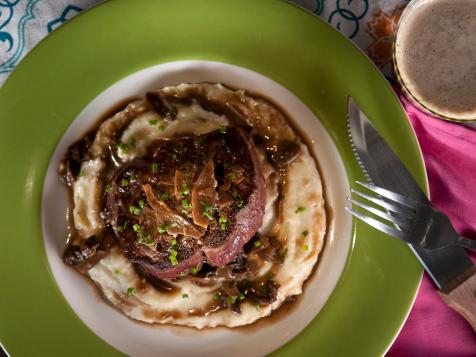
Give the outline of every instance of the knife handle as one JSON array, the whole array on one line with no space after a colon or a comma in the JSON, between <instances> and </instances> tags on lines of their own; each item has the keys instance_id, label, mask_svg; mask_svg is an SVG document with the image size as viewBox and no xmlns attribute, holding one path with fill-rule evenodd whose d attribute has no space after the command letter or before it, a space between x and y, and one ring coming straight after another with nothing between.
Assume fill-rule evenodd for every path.
<instances>
[{"instance_id":1,"label":"knife handle","mask_svg":"<svg viewBox=\"0 0 476 357\"><path fill-rule=\"evenodd\" d=\"M438 292L443 301L451 308L453 309L466 319L476 333L476 266L474 266L460 276L449 283Z\"/></svg>"}]
</instances>

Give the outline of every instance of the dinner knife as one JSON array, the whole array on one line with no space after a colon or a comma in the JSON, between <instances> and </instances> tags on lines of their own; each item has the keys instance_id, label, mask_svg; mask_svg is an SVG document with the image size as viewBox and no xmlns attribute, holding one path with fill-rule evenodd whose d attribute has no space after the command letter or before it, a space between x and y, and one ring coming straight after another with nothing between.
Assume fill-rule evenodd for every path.
<instances>
[{"instance_id":1,"label":"dinner knife","mask_svg":"<svg viewBox=\"0 0 476 357\"><path fill-rule=\"evenodd\" d=\"M350 138L354 153L359 164L369 182L412 198L420 202L429 203L428 199L401 161L371 123L353 99L349 96L348 105L348 122ZM430 250L408 244L438 288L438 292L445 303L463 316L476 332L476 266L462 247L458 246L450 246L436 250Z\"/></svg>"}]
</instances>

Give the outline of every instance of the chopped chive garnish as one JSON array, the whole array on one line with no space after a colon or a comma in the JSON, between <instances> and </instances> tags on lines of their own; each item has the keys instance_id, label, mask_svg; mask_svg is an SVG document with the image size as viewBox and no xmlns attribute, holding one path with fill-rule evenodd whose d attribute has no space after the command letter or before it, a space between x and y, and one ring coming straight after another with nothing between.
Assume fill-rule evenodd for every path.
<instances>
[{"instance_id":1,"label":"chopped chive garnish","mask_svg":"<svg viewBox=\"0 0 476 357\"><path fill-rule=\"evenodd\" d=\"M141 198L138 202L138 204L140 208L144 208L145 204L144 200L142 199Z\"/></svg>"},{"instance_id":2,"label":"chopped chive garnish","mask_svg":"<svg viewBox=\"0 0 476 357\"><path fill-rule=\"evenodd\" d=\"M204 210L203 215L210 220L212 220L215 218L211 215L206 211L205 212Z\"/></svg>"},{"instance_id":3,"label":"chopped chive garnish","mask_svg":"<svg viewBox=\"0 0 476 357\"><path fill-rule=\"evenodd\" d=\"M258 312L260 310L260 306L261 305L257 304L256 303L255 308Z\"/></svg>"},{"instance_id":4,"label":"chopped chive garnish","mask_svg":"<svg viewBox=\"0 0 476 357\"><path fill-rule=\"evenodd\" d=\"M123 143L120 143L116 145L116 148L123 153L126 154L128 153L129 149L128 145Z\"/></svg>"},{"instance_id":5,"label":"chopped chive garnish","mask_svg":"<svg viewBox=\"0 0 476 357\"><path fill-rule=\"evenodd\" d=\"M85 175L85 171L82 169L81 171L80 169L79 175L77 176L82 177Z\"/></svg>"},{"instance_id":6,"label":"chopped chive garnish","mask_svg":"<svg viewBox=\"0 0 476 357\"><path fill-rule=\"evenodd\" d=\"M178 253L175 249L171 248L170 250L170 254L174 256L177 256Z\"/></svg>"},{"instance_id":7,"label":"chopped chive garnish","mask_svg":"<svg viewBox=\"0 0 476 357\"><path fill-rule=\"evenodd\" d=\"M158 164L156 163L152 163L151 167L152 173L156 173L158 170Z\"/></svg>"},{"instance_id":8,"label":"chopped chive garnish","mask_svg":"<svg viewBox=\"0 0 476 357\"><path fill-rule=\"evenodd\" d=\"M149 120L148 123L152 126L153 126L157 125L158 121L159 120L153 119L151 120Z\"/></svg>"},{"instance_id":9,"label":"chopped chive garnish","mask_svg":"<svg viewBox=\"0 0 476 357\"><path fill-rule=\"evenodd\" d=\"M123 178L121 181L121 186L124 187L128 186L129 182L127 179Z\"/></svg>"},{"instance_id":10,"label":"chopped chive garnish","mask_svg":"<svg viewBox=\"0 0 476 357\"><path fill-rule=\"evenodd\" d=\"M172 265L174 265L174 266L178 264L178 260L177 260L176 256L171 254L169 257L169 259Z\"/></svg>"},{"instance_id":11,"label":"chopped chive garnish","mask_svg":"<svg viewBox=\"0 0 476 357\"><path fill-rule=\"evenodd\" d=\"M308 236L309 232L308 230L304 230L302 233L302 234L304 237Z\"/></svg>"},{"instance_id":12,"label":"chopped chive garnish","mask_svg":"<svg viewBox=\"0 0 476 357\"><path fill-rule=\"evenodd\" d=\"M117 226L116 231L118 232L122 232L124 230L123 226Z\"/></svg>"},{"instance_id":13,"label":"chopped chive garnish","mask_svg":"<svg viewBox=\"0 0 476 357\"><path fill-rule=\"evenodd\" d=\"M295 213L300 213L304 212L306 208L301 206L300 206L296 208Z\"/></svg>"},{"instance_id":14,"label":"chopped chive garnish","mask_svg":"<svg viewBox=\"0 0 476 357\"><path fill-rule=\"evenodd\" d=\"M166 192L160 193L160 191L157 195L158 198L163 201L167 200L169 198L169 194Z\"/></svg>"},{"instance_id":15,"label":"chopped chive garnish","mask_svg":"<svg viewBox=\"0 0 476 357\"><path fill-rule=\"evenodd\" d=\"M166 233L167 231L167 225L163 224L161 225L157 228L157 230L158 232L162 234L162 233Z\"/></svg>"},{"instance_id":16,"label":"chopped chive garnish","mask_svg":"<svg viewBox=\"0 0 476 357\"><path fill-rule=\"evenodd\" d=\"M135 182L136 180L136 176L133 174L131 174L129 178L130 183L131 182Z\"/></svg>"},{"instance_id":17,"label":"chopped chive garnish","mask_svg":"<svg viewBox=\"0 0 476 357\"><path fill-rule=\"evenodd\" d=\"M226 231L226 227L227 219L225 216L221 216L219 217L220 229L224 231L225 229Z\"/></svg>"},{"instance_id":18,"label":"chopped chive garnish","mask_svg":"<svg viewBox=\"0 0 476 357\"><path fill-rule=\"evenodd\" d=\"M122 272L118 269L115 269L114 272L115 275L120 275L121 273Z\"/></svg>"},{"instance_id":19,"label":"chopped chive garnish","mask_svg":"<svg viewBox=\"0 0 476 357\"><path fill-rule=\"evenodd\" d=\"M303 248L305 251L308 251L309 249L308 245L304 245Z\"/></svg>"},{"instance_id":20,"label":"chopped chive garnish","mask_svg":"<svg viewBox=\"0 0 476 357\"><path fill-rule=\"evenodd\" d=\"M144 244L148 246L152 246L156 243L155 242L151 236L151 234L147 232L147 233L142 234L138 236L139 243Z\"/></svg>"},{"instance_id":21,"label":"chopped chive garnish","mask_svg":"<svg viewBox=\"0 0 476 357\"><path fill-rule=\"evenodd\" d=\"M129 297L132 297L134 295L135 291L136 290L132 287L129 287L126 292Z\"/></svg>"},{"instance_id":22,"label":"chopped chive garnish","mask_svg":"<svg viewBox=\"0 0 476 357\"><path fill-rule=\"evenodd\" d=\"M164 131L165 129L164 125L159 125L158 128L160 131Z\"/></svg>"},{"instance_id":23,"label":"chopped chive garnish","mask_svg":"<svg viewBox=\"0 0 476 357\"><path fill-rule=\"evenodd\" d=\"M238 198L239 194L237 193L239 192L233 191L231 195L232 195L233 198Z\"/></svg>"},{"instance_id":24,"label":"chopped chive garnish","mask_svg":"<svg viewBox=\"0 0 476 357\"><path fill-rule=\"evenodd\" d=\"M185 299L189 297L189 295L185 293L183 295L182 293L182 298Z\"/></svg>"},{"instance_id":25,"label":"chopped chive garnish","mask_svg":"<svg viewBox=\"0 0 476 357\"><path fill-rule=\"evenodd\" d=\"M222 133L226 133L227 129L227 127L225 126L221 126L217 129Z\"/></svg>"},{"instance_id":26,"label":"chopped chive garnish","mask_svg":"<svg viewBox=\"0 0 476 357\"><path fill-rule=\"evenodd\" d=\"M227 177L232 180L236 180L238 178L236 174L237 173L231 172L227 174Z\"/></svg>"},{"instance_id":27,"label":"chopped chive garnish","mask_svg":"<svg viewBox=\"0 0 476 357\"><path fill-rule=\"evenodd\" d=\"M107 193L109 193L111 191L112 187L110 184L107 184L105 187L104 191Z\"/></svg>"},{"instance_id":28,"label":"chopped chive garnish","mask_svg":"<svg viewBox=\"0 0 476 357\"><path fill-rule=\"evenodd\" d=\"M190 194L190 190L188 186L187 185L183 185L182 188L182 190L180 192L181 195L188 195Z\"/></svg>"},{"instance_id":29,"label":"chopped chive garnish","mask_svg":"<svg viewBox=\"0 0 476 357\"><path fill-rule=\"evenodd\" d=\"M190 207L190 204L188 200L185 199L181 201L182 205L182 207L186 209Z\"/></svg>"},{"instance_id":30,"label":"chopped chive garnish","mask_svg":"<svg viewBox=\"0 0 476 357\"><path fill-rule=\"evenodd\" d=\"M258 247L257 248L262 246L262 242L259 240L258 240L254 242L254 247Z\"/></svg>"},{"instance_id":31,"label":"chopped chive garnish","mask_svg":"<svg viewBox=\"0 0 476 357\"><path fill-rule=\"evenodd\" d=\"M244 205L244 201L241 199L236 202L236 203L239 208L240 208Z\"/></svg>"},{"instance_id":32,"label":"chopped chive garnish","mask_svg":"<svg viewBox=\"0 0 476 357\"><path fill-rule=\"evenodd\" d=\"M177 240L176 239L172 239L170 243L172 245L170 246L175 246L177 244Z\"/></svg>"},{"instance_id":33,"label":"chopped chive garnish","mask_svg":"<svg viewBox=\"0 0 476 357\"><path fill-rule=\"evenodd\" d=\"M140 225L136 223L136 225L135 223L132 227L134 232L139 232L141 231L141 227Z\"/></svg>"},{"instance_id":34,"label":"chopped chive garnish","mask_svg":"<svg viewBox=\"0 0 476 357\"><path fill-rule=\"evenodd\" d=\"M236 296L228 296L227 299L228 304L231 305L235 303L238 297Z\"/></svg>"},{"instance_id":35,"label":"chopped chive garnish","mask_svg":"<svg viewBox=\"0 0 476 357\"><path fill-rule=\"evenodd\" d=\"M214 300L220 300L221 298L221 294L220 293L216 293L214 296Z\"/></svg>"},{"instance_id":36,"label":"chopped chive garnish","mask_svg":"<svg viewBox=\"0 0 476 357\"><path fill-rule=\"evenodd\" d=\"M198 272L198 268L194 266L194 267L191 268L191 272L192 274L196 274Z\"/></svg>"},{"instance_id":37,"label":"chopped chive garnish","mask_svg":"<svg viewBox=\"0 0 476 357\"><path fill-rule=\"evenodd\" d=\"M130 206L129 208L129 212L135 215L140 215L141 209L138 207L134 206Z\"/></svg>"},{"instance_id":38,"label":"chopped chive garnish","mask_svg":"<svg viewBox=\"0 0 476 357\"><path fill-rule=\"evenodd\" d=\"M245 297L244 293L240 293L238 299L241 300L245 299Z\"/></svg>"}]
</instances>

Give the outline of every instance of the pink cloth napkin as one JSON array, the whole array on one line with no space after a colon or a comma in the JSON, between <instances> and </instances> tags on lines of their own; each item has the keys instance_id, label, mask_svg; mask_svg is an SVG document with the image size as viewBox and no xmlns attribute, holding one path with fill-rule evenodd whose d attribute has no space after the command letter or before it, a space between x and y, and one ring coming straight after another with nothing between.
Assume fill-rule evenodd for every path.
<instances>
[{"instance_id":1,"label":"pink cloth napkin","mask_svg":"<svg viewBox=\"0 0 476 357\"><path fill-rule=\"evenodd\" d=\"M466 237L476 239L476 130L456 124L443 121L421 112L400 93L400 98L418 138L423 154L429 180L431 199L434 206L449 216L456 230ZM444 304L436 293L435 288L430 278L425 274L415 303L406 323L396 341L388 353L388 357L457 357L476 356L476 335L468 323L458 314ZM476 254L471 257L476 261Z\"/></svg>"}]
</instances>

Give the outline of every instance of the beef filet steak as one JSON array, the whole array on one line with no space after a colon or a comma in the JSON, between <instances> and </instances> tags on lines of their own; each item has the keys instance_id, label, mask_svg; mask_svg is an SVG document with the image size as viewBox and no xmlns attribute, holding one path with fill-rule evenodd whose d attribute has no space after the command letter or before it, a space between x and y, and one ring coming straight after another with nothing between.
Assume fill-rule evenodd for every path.
<instances>
[{"instance_id":1,"label":"beef filet steak","mask_svg":"<svg viewBox=\"0 0 476 357\"><path fill-rule=\"evenodd\" d=\"M113 227L121 247L130 261L151 276L162 279L173 278L205 262L213 266L221 267L231 262L261 226L266 198L265 182L256 153L246 135L240 130L233 128L223 128L201 136L180 138L162 141L148 158L136 160L115 175L107 187L105 215L109 224Z\"/></svg>"}]
</instances>

